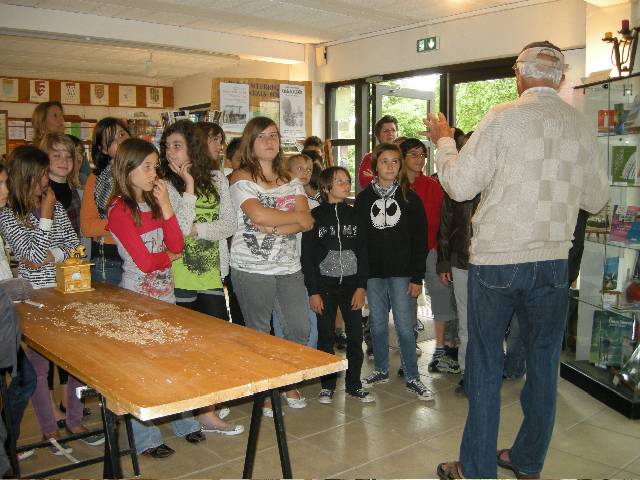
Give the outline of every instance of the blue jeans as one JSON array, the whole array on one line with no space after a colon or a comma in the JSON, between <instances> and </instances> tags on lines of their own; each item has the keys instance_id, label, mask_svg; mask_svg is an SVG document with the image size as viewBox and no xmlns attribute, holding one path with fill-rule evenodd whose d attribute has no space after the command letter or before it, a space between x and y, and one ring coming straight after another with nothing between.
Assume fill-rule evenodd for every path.
<instances>
[{"instance_id":1,"label":"blue jeans","mask_svg":"<svg viewBox=\"0 0 640 480\"><path fill-rule=\"evenodd\" d=\"M518 316L515 313L510 323L510 330L506 342L506 353L503 373L506 378L513 379L517 379L523 376L526 372L526 349L525 347L526 341L523 337L520 329Z\"/></svg>"},{"instance_id":2,"label":"blue jeans","mask_svg":"<svg viewBox=\"0 0 640 480\"><path fill-rule=\"evenodd\" d=\"M318 334L317 317L310 307L308 309L308 317L310 325L310 332L309 337L305 345L312 348L317 348L318 340ZM272 323L274 335L280 338L284 338L284 334L280 322L280 308L275 308L272 313ZM305 287L305 294L307 292Z\"/></svg>"},{"instance_id":3,"label":"blue jeans","mask_svg":"<svg viewBox=\"0 0 640 480\"><path fill-rule=\"evenodd\" d=\"M160 429L153 423L156 421L147 421L143 422L132 416L131 421L132 429L136 446L136 452L139 454L149 449L157 447L164 443ZM171 420L171 426L175 435L179 437L183 437L193 432L200 431L201 427L198 421L193 417L191 413L184 413L184 414L173 416L167 418L159 419L161 421Z\"/></svg>"},{"instance_id":4,"label":"blue jeans","mask_svg":"<svg viewBox=\"0 0 640 480\"><path fill-rule=\"evenodd\" d=\"M100 256L95 256L91 259L94 265L91 270L92 282L99 282L111 284L117 286L120 284L122 277L122 261Z\"/></svg>"},{"instance_id":5,"label":"blue jeans","mask_svg":"<svg viewBox=\"0 0 640 480\"><path fill-rule=\"evenodd\" d=\"M369 307L369 319L373 345L375 370L381 372L388 373L389 354L388 331L389 305L391 305L394 323L399 342L402 367L407 381L419 378L416 353L416 342L414 333L417 311L416 299L411 297L407 293L410 277L388 277L386 278L370 278L367 283L367 296Z\"/></svg>"},{"instance_id":6,"label":"blue jeans","mask_svg":"<svg viewBox=\"0 0 640 480\"><path fill-rule=\"evenodd\" d=\"M460 451L460 459L465 478L497 478L496 452L500 412L500 393L504 363L503 342L505 331L515 311L518 317L521 335L525 340L527 376L520 398L524 419L510 453L510 461L521 473L534 474L541 472L553 429L556 407L558 363L568 304L568 280L567 259L507 265L485 266L470 265L468 285L469 294L468 313L469 342L466 355L465 388L468 397L469 409Z\"/></svg>"}]
</instances>

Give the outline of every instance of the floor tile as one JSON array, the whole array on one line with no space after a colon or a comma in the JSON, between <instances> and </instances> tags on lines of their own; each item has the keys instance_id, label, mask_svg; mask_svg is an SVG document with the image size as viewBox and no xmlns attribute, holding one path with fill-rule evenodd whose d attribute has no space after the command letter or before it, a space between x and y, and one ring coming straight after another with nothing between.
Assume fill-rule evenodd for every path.
<instances>
[{"instance_id":1,"label":"floor tile","mask_svg":"<svg viewBox=\"0 0 640 480\"><path fill-rule=\"evenodd\" d=\"M542 478L610 478L615 471L614 467L552 448L549 448L542 473Z\"/></svg>"},{"instance_id":2,"label":"floor tile","mask_svg":"<svg viewBox=\"0 0 640 480\"><path fill-rule=\"evenodd\" d=\"M451 414L445 414L437 410L430 408L428 403L416 401L409 404L400 406L363 419L364 422L374 424L386 429L389 432L408 437L414 441L418 441L433 437L443 432L455 427L464 425L465 418Z\"/></svg>"},{"instance_id":3,"label":"floor tile","mask_svg":"<svg viewBox=\"0 0 640 480\"><path fill-rule=\"evenodd\" d=\"M388 428L365 422L360 419L351 423L305 438L304 441L332 453L337 461L351 465L363 463L371 459L399 449L405 447L414 442L406 436L391 432Z\"/></svg>"},{"instance_id":4,"label":"floor tile","mask_svg":"<svg viewBox=\"0 0 640 480\"><path fill-rule=\"evenodd\" d=\"M289 451L293 478L321 478L332 477L338 472L348 468L348 464L337 461L333 453L319 448L303 439L289 445ZM257 452L252 477L255 478L282 478L282 472L277 447ZM244 457L206 470L202 470L195 472L192 478L241 478L243 471Z\"/></svg>"},{"instance_id":5,"label":"floor tile","mask_svg":"<svg viewBox=\"0 0 640 480\"><path fill-rule=\"evenodd\" d=\"M629 464L624 467L627 471L633 472L636 476L640 476L640 455L639 457Z\"/></svg>"},{"instance_id":6,"label":"floor tile","mask_svg":"<svg viewBox=\"0 0 640 480\"><path fill-rule=\"evenodd\" d=\"M638 454L638 442L637 438L609 431L605 431L595 426L584 423L581 423L564 432L556 433L551 439L551 447L583 458L619 468L634 459Z\"/></svg>"},{"instance_id":7,"label":"floor tile","mask_svg":"<svg viewBox=\"0 0 640 480\"><path fill-rule=\"evenodd\" d=\"M605 408L585 420L586 423L608 430L640 438L640 421L637 420L633 421L627 417L609 408Z\"/></svg>"}]
</instances>

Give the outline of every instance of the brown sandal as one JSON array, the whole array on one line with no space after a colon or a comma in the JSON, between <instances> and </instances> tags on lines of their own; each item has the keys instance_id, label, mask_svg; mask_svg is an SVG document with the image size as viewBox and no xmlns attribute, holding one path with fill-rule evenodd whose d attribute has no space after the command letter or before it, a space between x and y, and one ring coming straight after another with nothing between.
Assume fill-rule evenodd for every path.
<instances>
[{"instance_id":1,"label":"brown sandal","mask_svg":"<svg viewBox=\"0 0 640 480\"><path fill-rule=\"evenodd\" d=\"M442 480L446 480L463 479L465 478L462 473L462 467L459 461L451 461L453 462L442 463L438 465L437 470L438 477Z\"/></svg>"},{"instance_id":2,"label":"brown sandal","mask_svg":"<svg viewBox=\"0 0 640 480\"><path fill-rule=\"evenodd\" d=\"M505 469L511 470L515 475L517 479L539 479L541 475L537 474L528 474L522 473L508 460L504 460L501 455L506 452L509 453L510 449L502 449L497 452L497 465Z\"/></svg>"}]
</instances>

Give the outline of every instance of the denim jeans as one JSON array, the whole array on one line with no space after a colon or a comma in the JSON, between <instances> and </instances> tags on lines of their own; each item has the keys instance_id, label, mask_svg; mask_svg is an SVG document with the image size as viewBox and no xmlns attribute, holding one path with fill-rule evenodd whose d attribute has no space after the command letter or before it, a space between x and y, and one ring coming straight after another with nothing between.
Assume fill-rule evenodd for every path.
<instances>
[{"instance_id":1,"label":"denim jeans","mask_svg":"<svg viewBox=\"0 0 640 480\"><path fill-rule=\"evenodd\" d=\"M373 345L375 370L388 373L389 366L388 323L389 303L391 306L394 323L399 342L402 367L407 381L419 378L416 353L416 341L414 333L417 311L416 299L411 297L407 293L410 277L389 277L385 278L370 278L367 283L367 297L369 305L369 319Z\"/></svg>"},{"instance_id":2,"label":"denim jeans","mask_svg":"<svg viewBox=\"0 0 640 480\"><path fill-rule=\"evenodd\" d=\"M316 313L312 311L310 307L308 309L308 317L310 325L310 332L309 337L305 345L312 348L317 348L318 342L318 329ZM272 313L272 323L274 335L280 338L284 338L284 334L280 322L280 315L281 313L278 304ZM305 293L308 294L308 293L305 287Z\"/></svg>"},{"instance_id":3,"label":"denim jeans","mask_svg":"<svg viewBox=\"0 0 640 480\"><path fill-rule=\"evenodd\" d=\"M20 348L17 357L18 365L16 377L12 378L7 390L7 405L10 416L8 420L7 428L12 432L13 438L16 442L20 435L20 426L25 410L32 395L36 387L36 373L33 367L22 348Z\"/></svg>"},{"instance_id":4,"label":"denim jeans","mask_svg":"<svg viewBox=\"0 0 640 480\"><path fill-rule=\"evenodd\" d=\"M465 388L468 398L469 409L460 450L460 458L464 475L468 478L497 478L496 456L500 409L500 393L504 363L503 346L504 334L514 313L518 316L520 331L525 340L527 375L520 399L524 417L517 437L510 451L510 462L523 474L536 474L541 472L554 425L556 406L558 365L568 301L568 279L567 260L554 260L507 265L484 266L470 265L468 288L469 292L468 313L469 342L466 355Z\"/></svg>"},{"instance_id":5,"label":"denim jeans","mask_svg":"<svg viewBox=\"0 0 640 480\"><path fill-rule=\"evenodd\" d=\"M523 376L526 372L526 354L525 341L520 330L519 320L515 313L510 323L509 334L506 341L506 351L504 369L503 373L506 378L513 379L517 379Z\"/></svg>"},{"instance_id":6,"label":"denim jeans","mask_svg":"<svg viewBox=\"0 0 640 480\"><path fill-rule=\"evenodd\" d=\"M146 450L157 447L164 443L160 429L153 423L156 421L147 421L143 422L134 417L131 417L132 430L136 446L136 452L140 454ZM193 432L200 431L201 427L198 421L189 413L183 414L157 420L164 421L171 420L171 426L174 434L179 437L183 437Z\"/></svg>"},{"instance_id":7,"label":"denim jeans","mask_svg":"<svg viewBox=\"0 0 640 480\"><path fill-rule=\"evenodd\" d=\"M92 282L99 282L111 284L117 286L119 286L122 276L122 261L109 258L107 257L95 256L91 259L94 265L91 270Z\"/></svg>"}]
</instances>

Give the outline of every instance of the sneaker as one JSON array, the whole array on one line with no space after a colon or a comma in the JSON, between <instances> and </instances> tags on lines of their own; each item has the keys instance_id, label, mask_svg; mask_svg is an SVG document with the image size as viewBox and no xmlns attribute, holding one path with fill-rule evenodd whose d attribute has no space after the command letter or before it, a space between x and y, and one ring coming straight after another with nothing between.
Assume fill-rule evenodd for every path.
<instances>
[{"instance_id":1,"label":"sneaker","mask_svg":"<svg viewBox=\"0 0 640 480\"><path fill-rule=\"evenodd\" d=\"M370 375L362 380L363 386L372 386L378 384L384 384L389 381L389 377L388 372L386 373L374 370Z\"/></svg>"},{"instance_id":2,"label":"sneaker","mask_svg":"<svg viewBox=\"0 0 640 480\"><path fill-rule=\"evenodd\" d=\"M160 446L147 449L142 452L142 455L149 456L158 459L162 458L166 458L176 452L172 448L165 444L158 445Z\"/></svg>"},{"instance_id":3,"label":"sneaker","mask_svg":"<svg viewBox=\"0 0 640 480\"><path fill-rule=\"evenodd\" d=\"M273 410L272 408L268 407L263 407L262 409L262 413L264 417L273 418L274 415ZM283 417L285 414L284 410L281 411Z\"/></svg>"},{"instance_id":4,"label":"sneaker","mask_svg":"<svg viewBox=\"0 0 640 480\"><path fill-rule=\"evenodd\" d=\"M79 439L84 443L91 446L97 446L101 445L105 443L105 435L100 433L83 438Z\"/></svg>"},{"instance_id":5,"label":"sneaker","mask_svg":"<svg viewBox=\"0 0 640 480\"><path fill-rule=\"evenodd\" d=\"M459 374L461 371L460 367L457 361L454 360L446 355L442 354L434 357L431 363L429 363L428 368L429 372L436 373L448 373Z\"/></svg>"},{"instance_id":6,"label":"sneaker","mask_svg":"<svg viewBox=\"0 0 640 480\"><path fill-rule=\"evenodd\" d=\"M50 453L56 456L63 456L66 454L70 454L74 451L71 447L67 447L66 445L61 443L55 438L50 438L48 439L42 439L47 440L52 444L48 448Z\"/></svg>"},{"instance_id":7,"label":"sneaker","mask_svg":"<svg viewBox=\"0 0 640 480\"><path fill-rule=\"evenodd\" d=\"M201 425L201 431L205 433L215 433L224 435L229 436L233 436L241 434L245 431L244 426L242 425L227 424L226 426L219 426L217 427Z\"/></svg>"},{"instance_id":8,"label":"sneaker","mask_svg":"<svg viewBox=\"0 0 640 480\"><path fill-rule=\"evenodd\" d=\"M419 400L426 401L433 401L434 399L433 392L427 387L423 384L421 380L417 379L413 379L406 382L406 387L409 392L416 394Z\"/></svg>"},{"instance_id":9,"label":"sneaker","mask_svg":"<svg viewBox=\"0 0 640 480\"><path fill-rule=\"evenodd\" d=\"M218 418L223 419L227 417L230 413L230 409L226 407L223 408L218 410L215 413Z\"/></svg>"},{"instance_id":10,"label":"sneaker","mask_svg":"<svg viewBox=\"0 0 640 480\"><path fill-rule=\"evenodd\" d=\"M416 356L418 357L422 356L422 350L420 346L416 345Z\"/></svg>"},{"instance_id":11,"label":"sneaker","mask_svg":"<svg viewBox=\"0 0 640 480\"><path fill-rule=\"evenodd\" d=\"M305 408L307 406L306 399L306 398L301 396L298 398L293 398L287 397L285 393L283 393L282 396L285 401L290 408L299 409ZM300 395L299 393L298 391L298 395Z\"/></svg>"},{"instance_id":12,"label":"sneaker","mask_svg":"<svg viewBox=\"0 0 640 480\"><path fill-rule=\"evenodd\" d=\"M446 346L446 344L444 348L445 352L446 357L447 356L451 359L455 361L457 361L458 357L458 347L454 347Z\"/></svg>"},{"instance_id":13,"label":"sneaker","mask_svg":"<svg viewBox=\"0 0 640 480\"><path fill-rule=\"evenodd\" d=\"M338 330L340 331L336 331L335 338L335 345L338 350L345 350L346 348L347 342L347 338L346 333L342 330Z\"/></svg>"},{"instance_id":14,"label":"sneaker","mask_svg":"<svg viewBox=\"0 0 640 480\"><path fill-rule=\"evenodd\" d=\"M330 404L333 402L334 390L328 389L323 389L319 392L318 399L319 403L324 404Z\"/></svg>"},{"instance_id":15,"label":"sneaker","mask_svg":"<svg viewBox=\"0 0 640 480\"><path fill-rule=\"evenodd\" d=\"M33 456L35 452L35 449L32 449L21 452L18 452L17 455L18 462L24 460Z\"/></svg>"},{"instance_id":16,"label":"sneaker","mask_svg":"<svg viewBox=\"0 0 640 480\"><path fill-rule=\"evenodd\" d=\"M375 395L364 388L361 388L353 391L347 390L345 391L348 396L355 398L359 400L363 403L370 403L376 401Z\"/></svg>"},{"instance_id":17,"label":"sneaker","mask_svg":"<svg viewBox=\"0 0 640 480\"><path fill-rule=\"evenodd\" d=\"M78 439L87 445L94 446L98 446L104 444L105 440L105 437L103 433L99 433L86 437ZM66 428L67 432L72 435L75 434L70 429ZM88 431L86 428L83 430Z\"/></svg>"}]
</instances>

